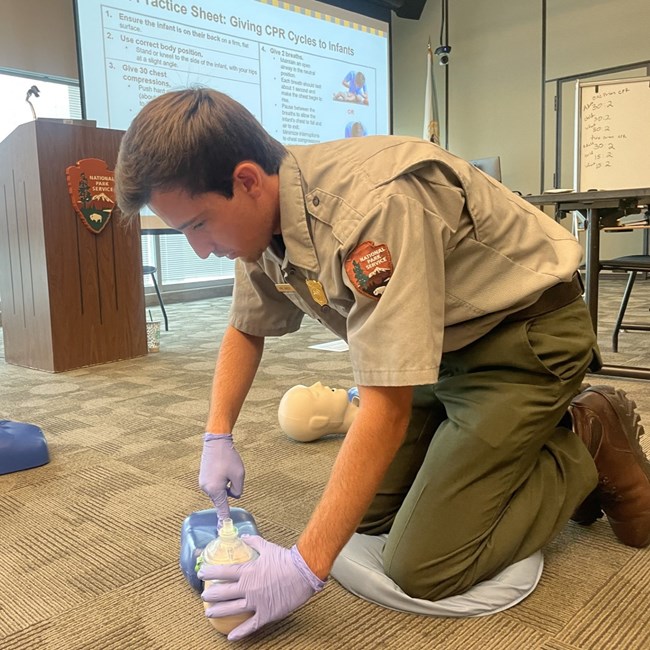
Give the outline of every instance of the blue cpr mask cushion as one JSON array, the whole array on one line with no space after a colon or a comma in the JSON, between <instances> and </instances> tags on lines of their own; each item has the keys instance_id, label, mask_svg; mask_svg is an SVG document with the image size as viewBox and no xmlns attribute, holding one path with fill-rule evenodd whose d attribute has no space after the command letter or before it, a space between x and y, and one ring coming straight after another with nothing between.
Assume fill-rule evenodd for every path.
<instances>
[{"instance_id":1,"label":"blue cpr mask cushion","mask_svg":"<svg viewBox=\"0 0 650 650\"><path fill-rule=\"evenodd\" d=\"M195 569L197 559L207 544L217 537L217 514L215 509L207 509L192 513L184 519L181 530L180 567L183 574L192 588L199 592L203 590L203 583L197 576ZM230 507L230 514L239 535L259 535L254 517L245 509Z\"/></svg>"},{"instance_id":2,"label":"blue cpr mask cushion","mask_svg":"<svg viewBox=\"0 0 650 650\"><path fill-rule=\"evenodd\" d=\"M429 601L408 596L384 573L382 555L387 535L372 536L355 533L343 549L334 564L331 574L344 588L365 600L395 610L418 614L443 617L467 617L488 615L502 611L516 605L532 593L539 581L543 567L543 555L540 551L506 568L493 578L479 583L462 594L435 601Z\"/></svg>"}]
</instances>

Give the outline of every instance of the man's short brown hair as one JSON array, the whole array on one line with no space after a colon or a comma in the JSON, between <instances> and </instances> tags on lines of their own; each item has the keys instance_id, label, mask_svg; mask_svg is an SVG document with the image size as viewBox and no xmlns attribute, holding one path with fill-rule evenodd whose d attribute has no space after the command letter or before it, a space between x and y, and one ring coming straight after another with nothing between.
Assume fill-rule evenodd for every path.
<instances>
[{"instance_id":1,"label":"man's short brown hair","mask_svg":"<svg viewBox=\"0 0 650 650\"><path fill-rule=\"evenodd\" d=\"M115 174L117 202L126 220L134 218L149 201L153 190L182 189L193 195L213 191L230 198L232 194L234 167L245 160L257 162L267 174L276 174L286 151L280 143L270 136L246 108L225 94L204 87L165 93L146 104L130 125L121 142Z\"/></svg>"}]
</instances>

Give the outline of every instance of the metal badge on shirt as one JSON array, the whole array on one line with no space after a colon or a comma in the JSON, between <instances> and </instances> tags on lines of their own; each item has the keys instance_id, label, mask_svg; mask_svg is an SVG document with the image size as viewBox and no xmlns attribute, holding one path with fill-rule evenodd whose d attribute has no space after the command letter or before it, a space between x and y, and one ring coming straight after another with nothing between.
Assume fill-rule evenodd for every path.
<instances>
[{"instance_id":1,"label":"metal badge on shirt","mask_svg":"<svg viewBox=\"0 0 650 650\"><path fill-rule=\"evenodd\" d=\"M346 273L355 288L362 294L372 299L379 300L393 273L393 266L390 252L386 244L377 244L371 241L365 241L354 249L346 259L345 264Z\"/></svg>"},{"instance_id":2,"label":"metal badge on shirt","mask_svg":"<svg viewBox=\"0 0 650 650\"><path fill-rule=\"evenodd\" d=\"M327 298L322 285L319 281L308 279L305 281L312 299L321 307L325 306L327 303Z\"/></svg>"}]
</instances>

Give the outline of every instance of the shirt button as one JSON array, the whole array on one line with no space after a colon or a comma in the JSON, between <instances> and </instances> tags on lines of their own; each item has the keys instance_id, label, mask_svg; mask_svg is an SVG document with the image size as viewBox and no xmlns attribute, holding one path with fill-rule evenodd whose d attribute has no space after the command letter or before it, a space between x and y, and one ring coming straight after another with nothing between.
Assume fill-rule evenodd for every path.
<instances>
[{"instance_id":1,"label":"shirt button","mask_svg":"<svg viewBox=\"0 0 650 650\"><path fill-rule=\"evenodd\" d=\"M330 307L329 305L325 305L321 306L321 312L325 313L329 312L331 308Z\"/></svg>"},{"instance_id":2,"label":"shirt button","mask_svg":"<svg viewBox=\"0 0 650 650\"><path fill-rule=\"evenodd\" d=\"M319 205L320 201L320 200L318 196L314 196L312 200L312 204L317 207Z\"/></svg>"}]
</instances>

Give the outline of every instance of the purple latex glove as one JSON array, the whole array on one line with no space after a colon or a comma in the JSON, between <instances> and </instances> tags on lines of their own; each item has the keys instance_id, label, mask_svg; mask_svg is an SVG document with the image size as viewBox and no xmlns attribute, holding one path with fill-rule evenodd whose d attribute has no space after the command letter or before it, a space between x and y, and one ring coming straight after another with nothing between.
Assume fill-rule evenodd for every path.
<instances>
[{"instance_id":1,"label":"purple latex glove","mask_svg":"<svg viewBox=\"0 0 650 650\"><path fill-rule=\"evenodd\" d=\"M227 497L238 498L242 495L245 472L241 457L234 447L232 434L219 434L205 433L199 475L199 486L211 499L217 512L219 526L223 519L230 517L230 512Z\"/></svg>"},{"instance_id":2,"label":"purple latex glove","mask_svg":"<svg viewBox=\"0 0 650 650\"><path fill-rule=\"evenodd\" d=\"M245 542L259 553L259 557L243 564L225 565L203 565L198 573L198 579L226 581L212 584L203 591L202 599L211 605L206 610L207 617L220 617L254 611L254 615L232 630L228 636L231 641L240 639L254 632L264 625L284 618L304 604L316 593L323 589L326 583L318 578L306 564L295 545L290 550L269 542L258 536L242 536Z\"/></svg>"}]
</instances>

